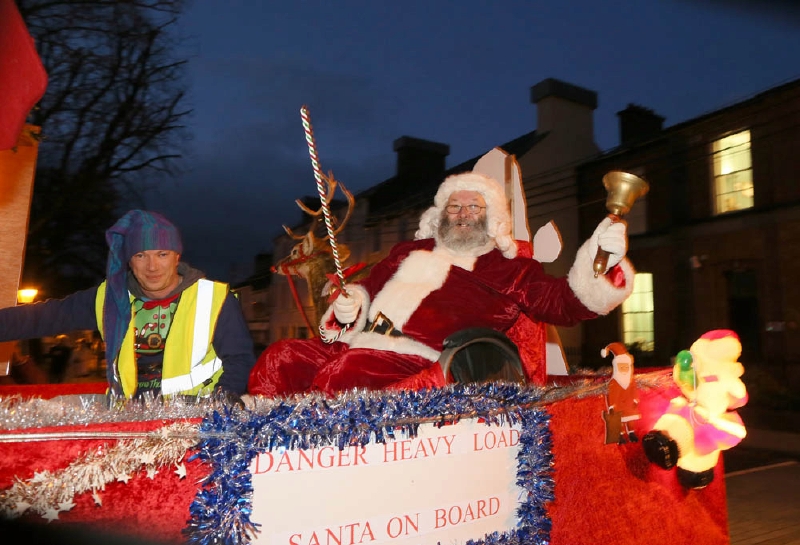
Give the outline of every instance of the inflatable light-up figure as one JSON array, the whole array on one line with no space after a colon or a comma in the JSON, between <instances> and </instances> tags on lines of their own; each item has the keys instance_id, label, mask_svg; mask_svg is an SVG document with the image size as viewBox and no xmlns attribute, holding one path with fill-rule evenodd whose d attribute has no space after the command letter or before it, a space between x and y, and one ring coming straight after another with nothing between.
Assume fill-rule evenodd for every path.
<instances>
[{"instance_id":1,"label":"inflatable light-up figure","mask_svg":"<svg viewBox=\"0 0 800 545\"><path fill-rule=\"evenodd\" d=\"M738 444L746 435L745 426L735 410L745 404L748 398L745 386L741 379L744 369L738 359L741 353L741 345L737 334L730 330L713 330L700 337L688 351L682 351L677 355L673 371L673 378L683 394L672 399L666 411L656 422L652 431L646 434L642 442L648 459L666 470L676 466L680 484L688 488L702 488L712 481L720 452Z\"/></svg>"}]
</instances>

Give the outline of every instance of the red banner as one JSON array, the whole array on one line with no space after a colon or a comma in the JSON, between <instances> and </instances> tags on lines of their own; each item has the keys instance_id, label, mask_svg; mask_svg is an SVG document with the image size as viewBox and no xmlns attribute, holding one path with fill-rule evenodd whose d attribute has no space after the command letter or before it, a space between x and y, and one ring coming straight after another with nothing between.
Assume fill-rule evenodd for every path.
<instances>
[{"instance_id":1,"label":"red banner","mask_svg":"<svg viewBox=\"0 0 800 545\"><path fill-rule=\"evenodd\" d=\"M0 150L10 149L15 146L30 111L44 94L47 83L47 75L38 54L33 40L13 0L0 0Z\"/></svg>"}]
</instances>

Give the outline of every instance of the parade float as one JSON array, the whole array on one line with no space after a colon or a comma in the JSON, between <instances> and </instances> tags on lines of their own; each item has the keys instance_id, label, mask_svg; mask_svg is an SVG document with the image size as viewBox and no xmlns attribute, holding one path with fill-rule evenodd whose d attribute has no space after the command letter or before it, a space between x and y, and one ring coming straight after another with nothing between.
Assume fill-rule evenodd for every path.
<instances>
[{"instance_id":1,"label":"parade float","mask_svg":"<svg viewBox=\"0 0 800 545\"><path fill-rule=\"evenodd\" d=\"M332 398L310 395L284 399L254 398L243 411L210 401L162 403L158 400L127 403L124 407L108 409L101 385L77 385L66 396L62 386L0 388L0 511L5 517L63 528L90 528L99 536L129 535L154 542L328 544L383 543L491 543L550 544L729 543L721 451L733 442L717 443L712 449L716 460L701 488L685 487L675 471L650 460L640 441L615 439L620 435L609 432L610 375L550 376L544 385L508 383L458 384L423 391L349 391ZM635 387L637 419L630 421L631 433L645 438L684 396L668 368L634 373L628 389ZM708 378L698 374L691 403L697 416L714 425L705 408L725 399L729 409L741 404L741 382L731 381L732 392L716 391L711 400L699 395ZM720 359L714 364L735 369L740 363ZM736 339L732 332L713 332L710 337ZM738 421L734 414L723 410L726 422ZM697 439L697 448L709 449L708 442Z\"/></svg>"},{"instance_id":2,"label":"parade float","mask_svg":"<svg viewBox=\"0 0 800 545\"><path fill-rule=\"evenodd\" d=\"M569 373L545 324L519 323L508 333L520 349L521 380L450 381L439 387L369 391L356 388L331 397L313 394L283 398L252 397L243 408L214 399L197 400L148 398L126 401L106 398L104 383L0 386L0 518L30 530L32 524L47 527L55 538L78 530L85 539L99 542L122 536L152 543L343 545L374 543L433 544L729 544L721 451L741 440L745 431L734 410L746 401L736 335L728 331L708 332L671 366L633 371L633 358L613 343L597 352L603 357L613 355L613 372ZM18 122L13 128L13 148L0 152L4 175L3 196L18 195L0 202L5 231L0 243L17 245L5 249L3 306L14 305L37 145ZM28 81L40 82L39 91L17 87L15 121L23 120L46 80L41 70L31 69ZM514 159L495 152L481 165L511 174L506 186L518 192L518 168L505 168ZM3 0L0 22L25 31L11 3ZM545 240L527 240L531 257L541 259L547 253ZM2 80L27 81L17 73L3 73ZM342 264L335 262L337 277L344 283ZM17 42L33 47L24 33Z\"/></svg>"}]
</instances>

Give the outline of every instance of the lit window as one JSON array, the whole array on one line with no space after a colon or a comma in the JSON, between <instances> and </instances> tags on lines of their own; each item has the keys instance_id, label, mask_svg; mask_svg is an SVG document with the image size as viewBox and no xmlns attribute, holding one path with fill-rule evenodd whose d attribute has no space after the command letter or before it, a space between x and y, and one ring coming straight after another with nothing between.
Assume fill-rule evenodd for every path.
<instances>
[{"instance_id":1,"label":"lit window","mask_svg":"<svg viewBox=\"0 0 800 545\"><path fill-rule=\"evenodd\" d=\"M634 289L632 293L622 304L623 329L624 343L629 347L634 346L641 351L650 352L654 351L654 317L653 282L651 273L636 273L634 280Z\"/></svg>"},{"instance_id":2,"label":"lit window","mask_svg":"<svg viewBox=\"0 0 800 545\"><path fill-rule=\"evenodd\" d=\"M750 130L740 132L718 140L713 143L714 187L714 214L722 214L745 209L753 207L754 199L751 153Z\"/></svg>"}]
</instances>

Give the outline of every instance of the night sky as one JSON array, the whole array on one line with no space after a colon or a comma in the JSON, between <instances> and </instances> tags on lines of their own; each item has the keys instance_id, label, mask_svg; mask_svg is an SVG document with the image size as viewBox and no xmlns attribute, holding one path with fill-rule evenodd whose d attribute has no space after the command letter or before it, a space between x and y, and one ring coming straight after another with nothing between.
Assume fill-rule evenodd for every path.
<instances>
[{"instance_id":1,"label":"night sky","mask_svg":"<svg viewBox=\"0 0 800 545\"><path fill-rule=\"evenodd\" d=\"M302 217L293 200L317 192L298 110L304 103L309 106L322 167L357 192L393 176L395 167L394 139L407 135L449 144L448 168L536 128L536 109L529 99L529 87L551 76L598 92L599 104L594 116L596 142L604 151L618 145L618 112L633 102L666 117L665 128L739 101L800 76L800 12L787 2L762 2L760 10L741 9L742 2L670 0L561 0L557 1L508 0L303 1L197 0L182 18L179 55L189 60L190 106L195 110L188 126L193 134L180 176L147 196L147 206L168 215L184 232L185 260L217 279L237 280L259 252L270 251L283 223L296 224Z\"/></svg>"}]
</instances>

